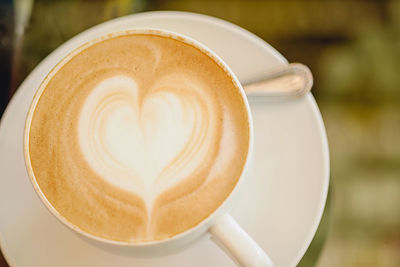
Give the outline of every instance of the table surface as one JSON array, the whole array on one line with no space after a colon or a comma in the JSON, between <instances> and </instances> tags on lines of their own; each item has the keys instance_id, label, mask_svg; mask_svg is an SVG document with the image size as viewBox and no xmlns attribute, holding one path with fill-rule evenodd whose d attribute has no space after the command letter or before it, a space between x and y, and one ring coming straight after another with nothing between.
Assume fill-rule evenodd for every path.
<instances>
[{"instance_id":1,"label":"table surface","mask_svg":"<svg viewBox=\"0 0 400 267\"><path fill-rule=\"evenodd\" d=\"M0 2L0 116L17 87L32 69L47 55L58 46L76 34L96 24L116 17L149 10L180 10L201 13L226 19L255 33L281 52L291 62L301 62L311 67L315 78L313 92L322 113L327 130L331 156L331 188L323 218L314 240L299 266L400 266L400 213L397 207L400 200L400 115L400 77L397 72L400 67L400 1L318 1L294 0L289 2L277 1L182 0L150 1L140 0L62 1L14 1L8 0ZM9 266L0 255L0 267Z\"/></svg>"}]
</instances>

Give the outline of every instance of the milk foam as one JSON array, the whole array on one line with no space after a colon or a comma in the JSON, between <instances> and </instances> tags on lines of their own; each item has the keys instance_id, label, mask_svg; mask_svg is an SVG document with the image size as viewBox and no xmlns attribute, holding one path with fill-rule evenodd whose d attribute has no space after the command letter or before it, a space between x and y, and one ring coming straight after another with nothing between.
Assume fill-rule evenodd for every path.
<instances>
[{"instance_id":1,"label":"milk foam","mask_svg":"<svg viewBox=\"0 0 400 267\"><path fill-rule=\"evenodd\" d=\"M93 169L106 180L116 186L141 196L147 204L147 208L151 209L152 203L162 192L172 187L190 175L203 162L215 140L215 115L213 116L213 107L212 98L207 98L206 91L196 79L185 75L174 74L159 78L149 90L147 94L140 94L140 87L132 77L121 75L114 76L100 82L92 91L87 98L80 113L78 131L80 145L85 158Z\"/></svg>"}]
</instances>

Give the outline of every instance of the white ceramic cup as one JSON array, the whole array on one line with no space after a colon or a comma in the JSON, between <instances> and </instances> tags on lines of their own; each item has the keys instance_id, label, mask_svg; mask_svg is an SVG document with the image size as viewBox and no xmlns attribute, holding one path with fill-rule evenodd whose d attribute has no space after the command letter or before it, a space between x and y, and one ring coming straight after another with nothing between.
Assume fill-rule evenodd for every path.
<instances>
[{"instance_id":1,"label":"white ceramic cup","mask_svg":"<svg viewBox=\"0 0 400 267\"><path fill-rule=\"evenodd\" d=\"M222 59L208 48L194 39L170 31L155 29L135 29L108 34L102 37L92 40L72 51L57 64L49 73L41 84L34 97L28 112L25 126L24 137L24 157L27 170L34 189L42 201L51 213L66 226L97 245L112 251L127 251L139 256L160 255L175 251L183 248L200 237L204 235L210 234L212 240L218 244L239 266L273 266L272 262L268 256L264 251L239 225L228 212L231 208L235 199L243 186L243 181L245 180L253 148L253 124L249 105L244 91L239 81L235 75ZM239 89L245 104L250 127L249 142L249 149L244 167L235 188L220 206L206 218L194 227L184 232L167 239L141 243L130 243L126 242L109 240L95 236L82 230L70 222L59 213L49 202L36 181L32 167L29 152L29 132L34 112L37 104L48 82L59 69L73 56L97 42L114 37L132 33L149 33L172 38L188 44L199 49L207 54L223 67Z\"/></svg>"}]
</instances>

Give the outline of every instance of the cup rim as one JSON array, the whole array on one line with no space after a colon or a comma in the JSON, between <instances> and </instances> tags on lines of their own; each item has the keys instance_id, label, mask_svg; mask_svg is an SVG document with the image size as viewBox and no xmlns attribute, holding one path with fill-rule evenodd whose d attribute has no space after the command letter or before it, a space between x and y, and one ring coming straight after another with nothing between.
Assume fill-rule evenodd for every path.
<instances>
[{"instance_id":1,"label":"cup rim","mask_svg":"<svg viewBox=\"0 0 400 267\"><path fill-rule=\"evenodd\" d=\"M222 213L226 213L229 204L243 183L243 179L249 167L249 163L253 149L254 141L254 133L252 116L249 104L244 90L239 80L231 69L218 55L205 45L192 38L177 32L155 28L132 28L108 33L92 39L71 50L58 61L51 69L40 84L31 101L25 121L23 145L25 166L30 180L35 190L41 201L52 214L63 224L68 228L88 238L102 243L126 247L150 247L157 245L169 243L183 238L193 234L203 228L205 232L216 218ZM247 114L248 132L248 147L244 164L240 175L233 189L219 206L205 218L196 225L180 233L164 239L141 242L134 242L113 240L98 236L85 231L65 218L50 202L42 191L36 180L31 163L29 149L29 138L30 128L36 107L48 83L60 69L75 56L84 50L102 41L121 36L130 35L139 35L141 34L154 35L173 39L182 42L200 50L208 56L224 70L232 80L240 94Z\"/></svg>"}]
</instances>

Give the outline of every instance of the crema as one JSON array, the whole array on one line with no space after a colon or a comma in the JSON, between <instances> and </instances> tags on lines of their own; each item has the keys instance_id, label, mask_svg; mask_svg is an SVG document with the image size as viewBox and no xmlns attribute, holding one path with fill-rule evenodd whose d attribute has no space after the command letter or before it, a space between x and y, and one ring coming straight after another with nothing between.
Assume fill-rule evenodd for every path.
<instances>
[{"instance_id":1,"label":"crema","mask_svg":"<svg viewBox=\"0 0 400 267\"><path fill-rule=\"evenodd\" d=\"M209 216L229 195L239 179L247 157L249 142L249 120L240 91L228 73L212 56L191 44L179 39L154 33L127 32L123 34L109 36L83 46L65 58L49 75L41 87L42 93L36 105L29 132L29 156L34 176L42 192L54 208L69 222L86 232L105 239L137 243L166 239L190 229Z\"/></svg>"}]
</instances>

